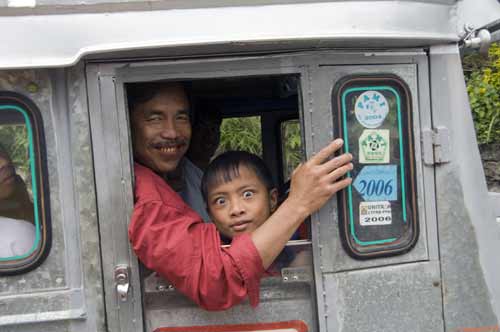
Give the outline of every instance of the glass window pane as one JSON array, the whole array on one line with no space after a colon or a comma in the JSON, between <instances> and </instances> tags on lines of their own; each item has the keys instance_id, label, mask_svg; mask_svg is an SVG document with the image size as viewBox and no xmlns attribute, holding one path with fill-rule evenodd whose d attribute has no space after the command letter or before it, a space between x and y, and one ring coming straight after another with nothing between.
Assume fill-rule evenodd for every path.
<instances>
[{"instance_id":1,"label":"glass window pane","mask_svg":"<svg viewBox=\"0 0 500 332\"><path fill-rule=\"evenodd\" d=\"M37 247L39 235L38 222L35 218L35 211L33 201L33 193L36 189L36 181L33 181L30 163L30 153L29 122L25 122L23 111L20 109L3 107L0 119L5 121L0 122L0 224L2 231L0 235L0 260L15 260L29 256Z\"/></svg>"},{"instance_id":2,"label":"glass window pane","mask_svg":"<svg viewBox=\"0 0 500 332\"><path fill-rule=\"evenodd\" d=\"M39 114L34 105L24 97L11 93L0 93L0 258L0 274L11 274L27 271L39 265L48 254L50 231L45 217L47 210L48 194L44 195L46 184L42 179L42 168L46 170L40 154L42 141Z\"/></svg>"},{"instance_id":3,"label":"glass window pane","mask_svg":"<svg viewBox=\"0 0 500 332\"><path fill-rule=\"evenodd\" d=\"M336 120L338 128L345 142L344 149L353 155L354 168L349 174L353 180L353 184L340 194L341 198L339 211L340 226L344 244L350 254L357 258L363 258L400 253L406 251L415 244L418 233L418 224L416 214L414 157L413 152L412 117L409 90L400 80L392 76L386 77L349 78L338 84L332 100L337 111Z\"/></svg>"},{"instance_id":4,"label":"glass window pane","mask_svg":"<svg viewBox=\"0 0 500 332\"><path fill-rule=\"evenodd\" d=\"M300 124L298 119L285 121L281 125L281 136L283 172L283 178L285 182L289 180L292 172L300 163L303 157L301 139Z\"/></svg>"}]
</instances>

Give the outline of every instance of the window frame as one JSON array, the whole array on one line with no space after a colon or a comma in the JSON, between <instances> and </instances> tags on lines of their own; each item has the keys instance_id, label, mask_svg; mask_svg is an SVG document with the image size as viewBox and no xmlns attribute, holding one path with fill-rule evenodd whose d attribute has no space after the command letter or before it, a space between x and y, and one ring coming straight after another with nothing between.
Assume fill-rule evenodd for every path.
<instances>
[{"instance_id":1,"label":"window frame","mask_svg":"<svg viewBox=\"0 0 500 332\"><path fill-rule=\"evenodd\" d=\"M35 269L42 264L49 255L52 243L52 237L50 211L50 196L46 152L45 138L42 118L39 110L35 104L27 97L18 93L10 91L0 91L0 109L13 109L22 113L28 130L31 175L34 180L33 185L35 224L38 228L35 243L37 248L29 253L19 257L17 255L15 260L6 258L0 260L0 276L16 275L26 273Z\"/></svg>"},{"instance_id":2,"label":"window frame","mask_svg":"<svg viewBox=\"0 0 500 332\"><path fill-rule=\"evenodd\" d=\"M397 111L400 159L398 166L402 189L402 211L405 224L406 216L410 219L408 223L409 230L402 232L400 238L395 238L365 242L357 240L353 223L358 219L352 212L352 185L338 195L338 217L340 238L346 252L355 259L369 259L396 255L408 252L415 246L419 237L419 217L417 204L416 165L414 146L412 98L410 89L403 80L393 74L358 74L345 76L336 83L331 95L332 109L334 113L334 126L346 143L342 150L348 152L349 144L346 135L347 127L345 109L345 96L351 91L357 91L362 89L356 86L361 84L375 91L388 91L394 94L397 100ZM407 238L399 242L407 233L411 233ZM406 113L402 114L402 107L406 108ZM366 163L359 165L369 166L374 164ZM396 90L402 92L400 96ZM380 82L386 82L382 86ZM347 174L351 177L351 171ZM410 205L411 210L407 209Z\"/></svg>"}]
</instances>

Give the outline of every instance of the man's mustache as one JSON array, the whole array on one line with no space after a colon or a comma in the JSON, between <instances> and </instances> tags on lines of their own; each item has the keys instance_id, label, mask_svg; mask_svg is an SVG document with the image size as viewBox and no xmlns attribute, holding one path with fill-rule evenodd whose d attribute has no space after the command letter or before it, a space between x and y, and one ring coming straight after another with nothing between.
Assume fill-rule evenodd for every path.
<instances>
[{"instance_id":1,"label":"man's mustache","mask_svg":"<svg viewBox=\"0 0 500 332\"><path fill-rule=\"evenodd\" d=\"M151 143L150 146L157 149L161 148L165 148L176 147L183 145L187 145L190 141L184 138L178 138L176 139L168 140L164 140Z\"/></svg>"}]
</instances>

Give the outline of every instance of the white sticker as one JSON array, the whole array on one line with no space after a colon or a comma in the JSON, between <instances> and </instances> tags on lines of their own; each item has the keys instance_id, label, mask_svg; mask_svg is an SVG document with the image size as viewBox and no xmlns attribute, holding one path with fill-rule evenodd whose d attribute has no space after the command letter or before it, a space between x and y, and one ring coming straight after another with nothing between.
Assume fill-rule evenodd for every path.
<instances>
[{"instance_id":1,"label":"white sticker","mask_svg":"<svg viewBox=\"0 0 500 332\"><path fill-rule=\"evenodd\" d=\"M356 101L355 106L355 114L357 119L364 127L369 128L377 128L382 124L386 117L389 111L389 106L387 101L385 97L380 93L376 91L366 91L359 96Z\"/></svg>"},{"instance_id":2,"label":"white sticker","mask_svg":"<svg viewBox=\"0 0 500 332\"><path fill-rule=\"evenodd\" d=\"M389 201L376 201L372 202L361 202L359 208L360 218L360 222L361 226L383 225L387 225L392 224L392 216L391 205Z\"/></svg>"},{"instance_id":3,"label":"white sticker","mask_svg":"<svg viewBox=\"0 0 500 332\"><path fill-rule=\"evenodd\" d=\"M365 129L362 134L359 138L359 162L366 164L378 164L389 163L389 129L381 129L377 130Z\"/></svg>"}]
</instances>

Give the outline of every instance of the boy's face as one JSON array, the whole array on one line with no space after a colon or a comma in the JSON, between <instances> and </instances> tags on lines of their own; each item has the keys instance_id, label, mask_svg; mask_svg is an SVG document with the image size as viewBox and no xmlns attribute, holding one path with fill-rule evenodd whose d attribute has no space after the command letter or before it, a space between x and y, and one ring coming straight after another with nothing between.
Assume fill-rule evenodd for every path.
<instances>
[{"instance_id":1,"label":"boy's face","mask_svg":"<svg viewBox=\"0 0 500 332\"><path fill-rule=\"evenodd\" d=\"M244 233L252 232L265 222L277 206L277 190L273 189L269 192L264 184L258 177L253 170L241 165L239 168L239 175L228 182L220 184L208 189L207 198L207 206L210 216L220 232L227 237L231 238L236 235Z\"/></svg>"}]
</instances>

